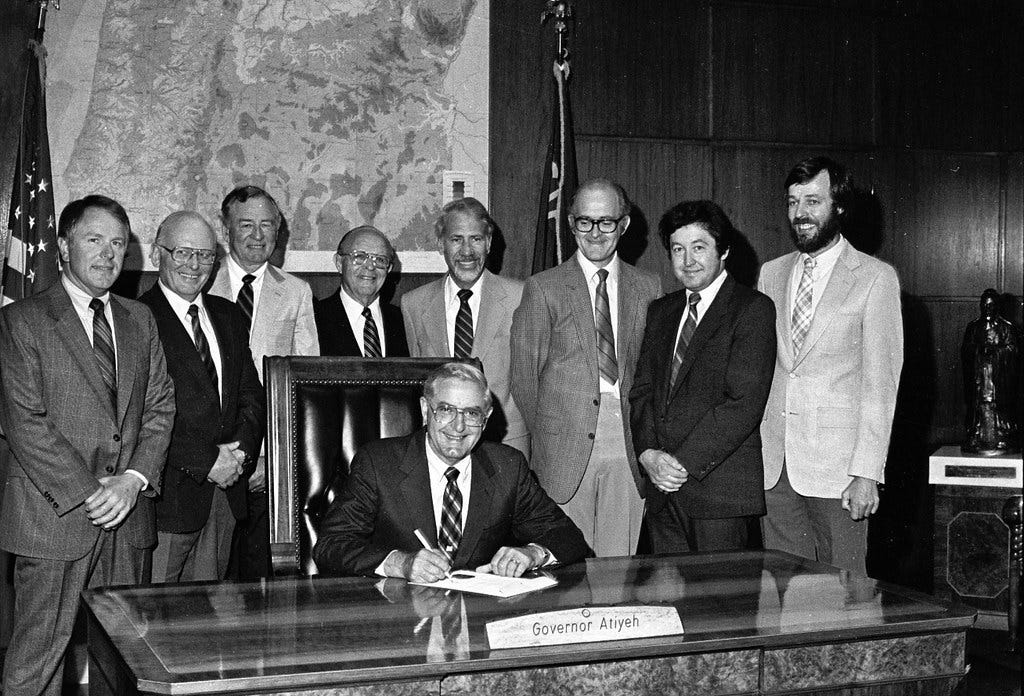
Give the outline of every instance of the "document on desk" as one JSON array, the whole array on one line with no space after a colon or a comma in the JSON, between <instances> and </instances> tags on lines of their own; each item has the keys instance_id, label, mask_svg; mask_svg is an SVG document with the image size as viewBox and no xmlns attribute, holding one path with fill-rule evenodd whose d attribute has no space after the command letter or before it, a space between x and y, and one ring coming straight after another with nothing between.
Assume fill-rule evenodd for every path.
<instances>
[{"instance_id":1,"label":"document on desk","mask_svg":"<svg viewBox=\"0 0 1024 696\"><path fill-rule=\"evenodd\" d=\"M430 583L419 583L411 582L410 584L449 590L454 590L503 598L511 597L548 588L557 585L557 580L548 574L542 572L530 573L518 578L501 576L493 574L459 569L444 579Z\"/></svg>"}]
</instances>

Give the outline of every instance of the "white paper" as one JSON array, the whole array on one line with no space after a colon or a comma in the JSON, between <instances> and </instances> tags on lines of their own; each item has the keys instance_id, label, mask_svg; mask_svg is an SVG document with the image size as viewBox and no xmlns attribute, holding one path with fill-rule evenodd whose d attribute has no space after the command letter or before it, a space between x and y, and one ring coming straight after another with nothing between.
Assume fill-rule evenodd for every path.
<instances>
[{"instance_id":1,"label":"white paper","mask_svg":"<svg viewBox=\"0 0 1024 696\"><path fill-rule=\"evenodd\" d=\"M430 583L409 583L411 584L437 588L505 598L540 590L557 585L557 580L545 573L531 574L527 576L517 578L467 570L459 570L453 572L450 576L438 581Z\"/></svg>"}]
</instances>

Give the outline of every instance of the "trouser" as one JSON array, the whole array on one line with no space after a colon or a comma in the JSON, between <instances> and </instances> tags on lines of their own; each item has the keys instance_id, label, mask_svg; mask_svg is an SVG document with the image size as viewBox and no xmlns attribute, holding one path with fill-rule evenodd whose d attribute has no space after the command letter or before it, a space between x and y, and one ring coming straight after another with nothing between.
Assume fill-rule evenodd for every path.
<instances>
[{"instance_id":1,"label":"trouser","mask_svg":"<svg viewBox=\"0 0 1024 696\"><path fill-rule=\"evenodd\" d=\"M153 553L152 578L153 583L221 580L225 578L231 551L233 534L236 523L224 491L218 488L214 492L209 515L203 527L195 532L181 533L158 531L158 544Z\"/></svg>"}]
</instances>

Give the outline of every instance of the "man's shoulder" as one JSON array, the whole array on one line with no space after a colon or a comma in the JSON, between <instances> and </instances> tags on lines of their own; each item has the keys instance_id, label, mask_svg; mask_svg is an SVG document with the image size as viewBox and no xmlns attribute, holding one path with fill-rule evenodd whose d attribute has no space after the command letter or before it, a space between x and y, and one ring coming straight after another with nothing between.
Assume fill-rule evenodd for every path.
<instances>
[{"instance_id":1,"label":"man's shoulder","mask_svg":"<svg viewBox=\"0 0 1024 696\"><path fill-rule=\"evenodd\" d=\"M117 303L125 309L135 318L147 322L153 317L152 312L149 306L141 301L110 293L111 301Z\"/></svg>"},{"instance_id":2,"label":"man's shoulder","mask_svg":"<svg viewBox=\"0 0 1024 696\"><path fill-rule=\"evenodd\" d=\"M9 320L16 320L27 317L35 317L49 311L56 299L62 294L66 299L70 308L70 299L58 280L55 285L41 293L19 300L3 307L2 312Z\"/></svg>"},{"instance_id":3,"label":"man's shoulder","mask_svg":"<svg viewBox=\"0 0 1024 696\"><path fill-rule=\"evenodd\" d=\"M865 272L873 276L879 274L896 277L897 275L895 268L889 263L878 258L857 250L853 245L849 244L844 254Z\"/></svg>"},{"instance_id":4,"label":"man's shoulder","mask_svg":"<svg viewBox=\"0 0 1024 696\"><path fill-rule=\"evenodd\" d=\"M776 273L784 270L791 269L799 252L793 251L777 257L765 262L761 267L761 273Z\"/></svg>"},{"instance_id":5,"label":"man's shoulder","mask_svg":"<svg viewBox=\"0 0 1024 696\"><path fill-rule=\"evenodd\" d=\"M406 307L422 307L428 302L430 298L443 291L444 275L406 292L402 295L399 301L401 306Z\"/></svg>"},{"instance_id":6,"label":"man's shoulder","mask_svg":"<svg viewBox=\"0 0 1024 696\"><path fill-rule=\"evenodd\" d=\"M522 294L521 293L524 286L524 282L520 280L503 276L487 271L485 271L484 280L484 291L488 291L488 286L507 292Z\"/></svg>"},{"instance_id":7,"label":"man's shoulder","mask_svg":"<svg viewBox=\"0 0 1024 696\"><path fill-rule=\"evenodd\" d=\"M269 282L277 284L282 287L285 291L293 292L300 292L310 290L308 283L304 280L293 274L278 267L274 266L268 264L264 274L264 283Z\"/></svg>"}]
</instances>

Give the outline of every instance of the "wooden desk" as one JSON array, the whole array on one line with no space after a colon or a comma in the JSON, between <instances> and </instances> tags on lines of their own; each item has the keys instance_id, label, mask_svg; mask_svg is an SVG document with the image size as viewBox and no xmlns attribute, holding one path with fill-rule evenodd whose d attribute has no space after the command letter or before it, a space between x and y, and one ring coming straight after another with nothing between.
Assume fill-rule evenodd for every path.
<instances>
[{"instance_id":1,"label":"wooden desk","mask_svg":"<svg viewBox=\"0 0 1024 696\"><path fill-rule=\"evenodd\" d=\"M619 693L711 695L815 693L872 694L950 694L964 672L965 632L974 620L974 612L944 604L922 595L775 551L726 554L599 559L556 570L560 586L511 601L415 588L399 580L307 578L248 584L198 584L101 589L83 594L89 621L90 693L326 693L342 695L395 694L550 694ZM525 649L489 650L484 627L486 621L540 611L613 604L672 604L678 609L685 633L679 636ZM442 637L441 619L429 616L455 602L462 630L447 644Z\"/></svg>"}]
</instances>

